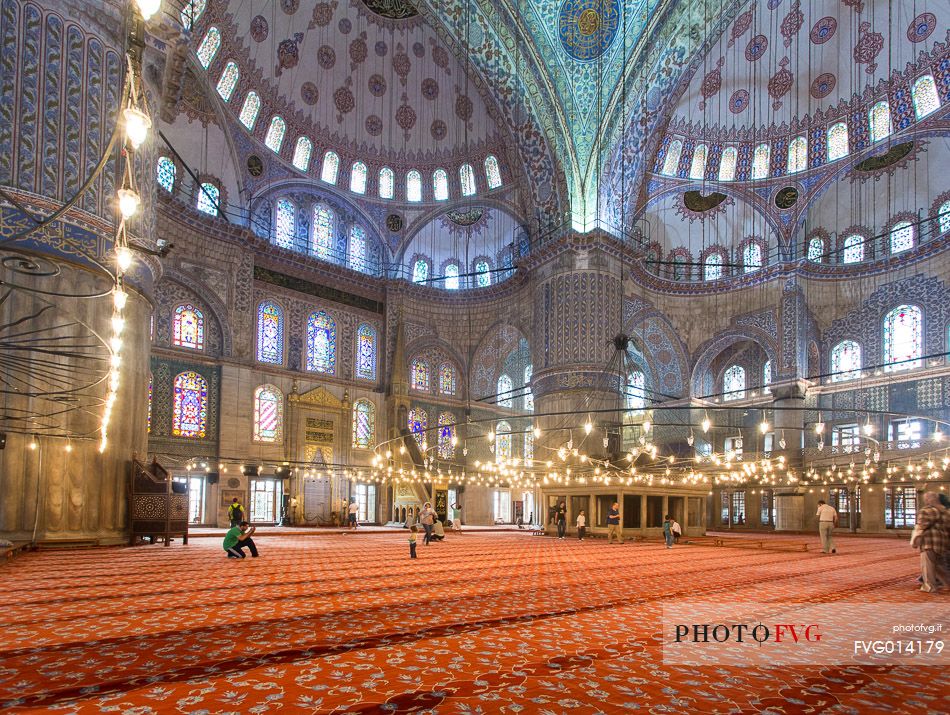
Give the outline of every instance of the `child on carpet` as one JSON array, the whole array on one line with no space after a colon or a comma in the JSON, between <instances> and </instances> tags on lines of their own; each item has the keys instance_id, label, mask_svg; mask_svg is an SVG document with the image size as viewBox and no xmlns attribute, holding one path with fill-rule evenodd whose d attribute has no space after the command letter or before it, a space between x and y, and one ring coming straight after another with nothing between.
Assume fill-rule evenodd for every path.
<instances>
[{"instance_id":1,"label":"child on carpet","mask_svg":"<svg viewBox=\"0 0 950 715\"><path fill-rule=\"evenodd\" d=\"M577 531L579 540L583 540L585 536L586 532L586 518L584 510L580 510L576 520Z\"/></svg>"},{"instance_id":2,"label":"child on carpet","mask_svg":"<svg viewBox=\"0 0 950 715\"><path fill-rule=\"evenodd\" d=\"M417 559L416 553L417 539L416 535L418 531L418 527L416 525L412 525L410 528L409 544L410 552L410 559Z\"/></svg>"}]
</instances>

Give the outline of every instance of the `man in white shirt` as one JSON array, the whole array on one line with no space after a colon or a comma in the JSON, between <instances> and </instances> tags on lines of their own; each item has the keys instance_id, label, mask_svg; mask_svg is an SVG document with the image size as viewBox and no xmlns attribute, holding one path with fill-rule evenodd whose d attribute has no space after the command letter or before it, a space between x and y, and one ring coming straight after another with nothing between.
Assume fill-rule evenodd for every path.
<instances>
[{"instance_id":1,"label":"man in white shirt","mask_svg":"<svg viewBox=\"0 0 950 715\"><path fill-rule=\"evenodd\" d=\"M356 529L358 526L358 518L359 506L355 499L351 499L348 509L348 524L351 529Z\"/></svg>"},{"instance_id":2,"label":"man in white shirt","mask_svg":"<svg viewBox=\"0 0 950 715\"><path fill-rule=\"evenodd\" d=\"M823 500L819 500L817 514L819 525L819 534L822 547L822 553L836 553L836 549L833 540L833 529L837 526L838 520L838 515L835 509Z\"/></svg>"}]
</instances>

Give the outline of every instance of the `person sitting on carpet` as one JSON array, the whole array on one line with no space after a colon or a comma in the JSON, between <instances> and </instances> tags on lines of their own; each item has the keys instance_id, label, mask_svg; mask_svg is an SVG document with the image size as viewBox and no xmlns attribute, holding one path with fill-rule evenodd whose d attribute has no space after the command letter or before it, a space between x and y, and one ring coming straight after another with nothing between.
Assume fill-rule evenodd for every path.
<instances>
[{"instance_id":1,"label":"person sitting on carpet","mask_svg":"<svg viewBox=\"0 0 950 715\"><path fill-rule=\"evenodd\" d=\"M433 533L430 540L442 541L445 537L445 533L442 522L438 519L435 519L433 526Z\"/></svg>"},{"instance_id":2,"label":"person sitting on carpet","mask_svg":"<svg viewBox=\"0 0 950 715\"><path fill-rule=\"evenodd\" d=\"M259 554L251 536L256 531L256 527L250 527L248 521L241 521L239 525L231 528L227 532L223 543L223 547L227 554L228 558L239 558L243 559L247 556L243 553L243 549L246 545L250 551L252 557L257 558Z\"/></svg>"}]
</instances>

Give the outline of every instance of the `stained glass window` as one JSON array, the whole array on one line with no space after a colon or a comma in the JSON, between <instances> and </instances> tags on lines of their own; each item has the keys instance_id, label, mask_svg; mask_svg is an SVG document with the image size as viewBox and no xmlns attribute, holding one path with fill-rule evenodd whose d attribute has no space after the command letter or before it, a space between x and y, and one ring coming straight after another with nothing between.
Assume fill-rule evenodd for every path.
<instances>
[{"instance_id":1,"label":"stained glass window","mask_svg":"<svg viewBox=\"0 0 950 715\"><path fill-rule=\"evenodd\" d=\"M920 367L921 363L920 358L922 354L922 313L919 307L912 305L901 305L889 312L885 317L883 326L884 359L886 372Z\"/></svg>"},{"instance_id":2,"label":"stained glass window","mask_svg":"<svg viewBox=\"0 0 950 715\"><path fill-rule=\"evenodd\" d=\"M378 190L380 198L387 199L392 199L394 195L394 172L386 166L379 171L379 185Z\"/></svg>"},{"instance_id":3,"label":"stained glass window","mask_svg":"<svg viewBox=\"0 0 950 715\"><path fill-rule=\"evenodd\" d=\"M176 167L174 163L169 157L162 156L158 159L156 172L158 182L168 193L173 191L176 178Z\"/></svg>"},{"instance_id":4,"label":"stained glass window","mask_svg":"<svg viewBox=\"0 0 950 715\"><path fill-rule=\"evenodd\" d=\"M412 359L411 366L411 387L415 390L428 392L430 387L430 368L428 362L420 358Z\"/></svg>"},{"instance_id":5,"label":"stained glass window","mask_svg":"<svg viewBox=\"0 0 950 715\"><path fill-rule=\"evenodd\" d=\"M662 169L663 174L669 176L676 176L682 151L682 142L679 140L673 140L669 145L664 161Z\"/></svg>"},{"instance_id":6,"label":"stained glass window","mask_svg":"<svg viewBox=\"0 0 950 715\"><path fill-rule=\"evenodd\" d=\"M827 136L827 148L829 160L833 161L844 157L849 154L849 141L848 130L846 122L837 122L828 129Z\"/></svg>"},{"instance_id":7,"label":"stained glass window","mask_svg":"<svg viewBox=\"0 0 950 715\"><path fill-rule=\"evenodd\" d=\"M762 379L763 393L771 393L770 386L772 382L772 365L771 360L766 360L763 366L763 374Z\"/></svg>"},{"instance_id":8,"label":"stained glass window","mask_svg":"<svg viewBox=\"0 0 950 715\"><path fill-rule=\"evenodd\" d=\"M407 200L411 202L422 202L422 180L420 172L414 169L407 172L407 184L406 188L407 196Z\"/></svg>"},{"instance_id":9,"label":"stained glass window","mask_svg":"<svg viewBox=\"0 0 950 715\"><path fill-rule=\"evenodd\" d=\"M206 435L208 399L208 388L207 381L194 371L187 371L177 375L173 382L173 398L172 431L173 436L203 439Z\"/></svg>"},{"instance_id":10,"label":"stained glass window","mask_svg":"<svg viewBox=\"0 0 950 715\"><path fill-rule=\"evenodd\" d=\"M754 241L750 241L746 245L743 252L743 266L744 272L748 273L758 270L762 265L762 249L758 242Z\"/></svg>"},{"instance_id":11,"label":"stained glass window","mask_svg":"<svg viewBox=\"0 0 950 715\"><path fill-rule=\"evenodd\" d=\"M524 452L523 456L525 460L532 460L534 456L534 436L531 426L524 434Z\"/></svg>"},{"instance_id":12,"label":"stained glass window","mask_svg":"<svg viewBox=\"0 0 950 715\"><path fill-rule=\"evenodd\" d=\"M420 450L424 453L427 448L427 415L426 411L420 408L414 408L409 410L408 415L408 427L418 443Z\"/></svg>"},{"instance_id":13,"label":"stained glass window","mask_svg":"<svg viewBox=\"0 0 950 715\"><path fill-rule=\"evenodd\" d=\"M871 140L874 142L881 140L887 137L892 133L889 104L886 100L882 100L873 105L869 113L869 120Z\"/></svg>"},{"instance_id":14,"label":"stained glass window","mask_svg":"<svg viewBox=\"0 0 950 715\"><path fill-rule=\"evenodd\" d=\"M279 365L283 363L283 311L274 301L265 300L258 306L258 335L257 360L261 362Z\"/></svg>"},{"instance_id":15,"label":"stained glass window","mask_svg":"<svg viewBox=\"0 0 950 715\"><path fill-rule=\"evenodd\" d=\"M200 183L196 204L198 210L209 215L214 216L218 216L219 190L215 184L208 182Z\"/></svg>"},{"instance_id":16,"label":"stained glass window","mask_svg":"<svg viewBox=\"0 0 950 715\"><path fill-rule=\"evenodd\" d=\"M764 143L759 145L755 148L753 156L752 175L752 179L764 179L768 177L769 172L770 150L770 144Z\"/></svg>"},{"instance_id":17,"label":"stained glass window","mask_svg":"<svg viewBox=\"0 0 950 715\"><path fill-rule=\"evenodd\" d=\"M286 123L279 115L273 117L265 137L265 145L276 153L279 153L283 140L286 129Z\"/></svg>"},{"instance_id":18,"label":"stained glass window","mask_svg":"<svg viewBox=\"0 0 950 715\"><path fill-rule=\"evenodd\" d=\"M301 171L306 172L308 168L312 152L312 144L308 137L300 136L296 143L293 159L293 165Z\"/></svg>"},{"instance_id":19,"label":"stained glass window","mask_svg":"<svg viewBox=\"0 0 950 715\"><path fill-rule=\"evenodd\" d=\"M376 351L377 332L370 324L363 323L358 327L357 334L355 375L357 379L376 380L376 366L377 362Z\"/></svg>"},{"instance_id":20,"label":"stained glass window","mask_svg":"<svg viewBox=\"0 0 950 715\"><path fill-rule=\"evenodd\" d=\"M708 153L707 145L703 144L698 144L694 150L690 168L689 178L700 180L704 178Z\"/></svg>"},{"instance_id":21,"label":"stained glass window","mask_svg":"<svg viewBox=\"0 0 950 715\"><path fill-rule=\"evenodd\" d=\"M790 174L799 172L807 168L807 139L803 136L798 136L790 142L788 151L787 172Z\"/></svg>"},{"instance_id":22,"label":"stained glass window","mask_svg":"<svg viewBox=\"0 0 950 715\"><path fill-rule=\"evenodd\" d=\"M818 236L814 236L809 240L807 252L807 259L814 262L822 262L824 253L824 242L822 238Z\"/></svg>"},{"instance_id":23,"label":"stained glass window","mask_svg":"<svg viewBox=\"0 0 950 715\"><path fill-rule=\"evenodd\" d=\"M443 412L438 417L439 432L438 437L438 456L442 459L453 459L455 455L455 448L453 444L453 439L455 436L455 418L451 413Z\"/></svg>"},{"instance_id":24,"label":"stained glass window","mask_svg":"<svg viewBox=\"0 0 950 715\"><path fill-rule=\"evenodd\" d=\"M247 94L239 116L240 121L249 131L253 131L260 108L261 104L261 100L256 92L252 90Z\"/></svg>"},{"instance_id":25,"label":"stained glass window","mask_svg":"<svg viewBox=\"0 0 950 715\"><path fill-rule=\"evenodd\" d=\"M924 118L939 108L940 102L934 78L930 73L917 79L912 86L912 96L915 109L915 113L918 120Z\"/></svg>"},{"instance_id":26,"label":"stained glass window","mask_svg":"<svg viewBox=\"0 0 950 715\"><path fill-rule=\"evenodd\" d=\"M363 162L357 161L351 166L350 183L350 191L360 194L364 194L366 190L368 172L367 167Z\"/></svg>"},{"instance_id":27,"label":"stained glass window","mask_svg":"<svg viewBox=\"0 0 950 715\"><path fill-rule=\"evenodd\" d=\"M459 265L453 262L446 265L444 274L445 276L445 285L446 289L455 290L459 289Z\"/></svg>"},{"instance_id":28,"label":"stained glass window","mask_svg":"<svg viewBox=\"0 0 950 715\"><path fill-rule=\"evenodd\" d=\"M239 78L239 70L237 64L233 61L228 61L220 77L216 87L217 92L226 103L230 100Z\"/></svg>"},{"instance_id":29,"label":"stained glass window","mask_svg":"<svg viewBox=\"0 0 950 715\"><path fill-rule=\"evenodd\" d=\"M313 237L312 241L314 253L323 260L329 260L333 252L334 226L334 212L326 206L316 205L313 211Z\"/></svg>"},{"instance_id":30,"label":"stained glass window","mask_svg":"<svg viewBox=\"0 0 950 715\"><path fill-rule=\"evenodd\" d=\"M938 210L938 219L939 229L941 234L946 233L950 230L950 199L941 204Z\"/></svg>"},{"instance_id":31,"label":"stained glass window","mask_svg":"<svg viewBox=\"0 0 950 715\"><path fill-rule=\"evenodd\" d=\"M646 408L645 391L645 375L643 371L639 370L633 370L628 377L624 398L626 410L636 413L642 412Z\"/></svg>"},{"instance_id":32,"label":"stained glass window","mask_svg":"<svg viewBox=\"0 0 950 715\"><path fill-rule=\"evenodd\" d=\"M524 409L528 411L534 411L534 406L533 395L530 384L533 374L533 365L529 364L524 369L524 382L525 390L523 400L524 398Z\"/></svg>"},{"instance_id":33,"label":"stained glass window","mask_svg":"<svg viewBox=\"0 0 950 715\"><path fill-rule=\"evenodd\" d=\"M488 287L491 283L491 279L490 266L486 260L478 260L475 265L476 278L478 287Z\"/></svg>"},{"instance_id":34,"label":"stained glass window","mask_svg":"<svg viewBox=\"0 0 950 715\"><path fill-rule=\"evenodd\" d=\"M890 231L890 252L894 254L908 250L914 246L914 227L909 221L900 221L893 226Z\"/></svg>"},{"instance_id":35,"label":"stained glass window","mask_svg":"<svg viewBox=\"0 0 950 715\"><path fill-rule=\"evenodd\" d=\"M861 348L855 341L845 340L835 345L831 352L830 358L831 382L837 382L859 378L862 365Z\"/></svg>"},{"instance_id":36,"label":"stained glass window","mask_svg":"<svg viewBox=\"0 0 950 715\"><path fill-rule=\"evenodd\" d=\"M512 455L512 448L511 425L506 421L501 421L497 423L495 440L496 450L495 449L496 460L510 459Z\"/></svg>"},{"instance_id":37,"label":"stained glass window","mask_svg":"<svg viewBox=\"0 0 950 715\"><path fill-rule=\"evenodd\" d=\"M207 69L214 58L220 46L221 40L221 36L220 32L216 27L212 26L208 30L198 47L196 54L203 68Z\"/></svg>"},{"instance_id":38,"label":"stained glass window","mask_svg":"<svg viewBox=\"0 0 950 715\"><path fill-rule=\"evenodd\" d=\"M181 23L184 30L189 30L204 12L206 5L206 0L189 0L180 12Z\"/></svg>"},{"instance_id":39,"label":"stained glass window","mask_svg":"<svg viewBox=\"0 0 950 715\"><path fill-rule=\"evenodd\" d=\"M470 196L476 194L476 185L474 171L470 164L463 164L460 168L459 172L462 195L465 196Z\"/></svg>"},{"instance_id":40,"label":"stained glass window","mask_svg":"<svg viewBox=\"0 0 950 715\"><path fill-rule=\"evenodd\" d=\"M717 253L709 253L704 260L704 280L716 280L722 277L723 267L723 260L721 254Z\"/></svg>"},{"instance_id":41,"label":"stained glass window","mask_svg":"<svg viewBox=\"0 0 950 715\"><path fill-rule=\"evenodd\" d=\"M853 234L845 237L843 244L843 263L852 263L859 262L864 260L864 244L865 240L863 236L857 234Z\"/></svg>"},{"instance_id":42,"label":"stained glass window","mask_svg":"<svg viewBox=\"0 0 950 715\"><path fill-rule=\"evenodd\" d=\"M173 316L173 345L198 350L203 350L204 336L204 319L201 311L192 304L182 304L175 308Z\"/></svg>"},{"instance_id":43,"label":"stained glass window","mask_svg":"<svg viewBox=\"0 0 950 715\"><path fill-rule=\"evenodd\" d=\"M339 167L339 156L332 150L324 153L321 175L321 180L330 184L336 184Z\"/></svg>"},{"instance_id":44,"label":"stained glass window","mask_svg":"<svg viewBox=\"0 0 950 715\"><path fill-rule=\"evenodd\" d=\"M348 256L350 268L358 271L365 272L367 267L366 252L366 236L365 231L362 227L354 225L350 229L349 248Z\"/></svg>"},{"instance_id":45,"label":"stained glass window","mask_svg":"<svg viewBox=\"0 0 950 715\"><path fill-rule=\"evenodd\" d=\"M334 374L336 361L336 322L324 311L318 311L309 316L307 327L307 370L330 374Z\"/></svg>"},{"instance_id":46,"label":"stained glass window","mask_svg":"<svg viewBox=\"0 0 950 715\"><path fill-rule=\"evenodd\" d=\"M723 401L742 399L745 395L746 379L744 368L738 365L732 365L725 370L723 381Z\"/></svg>"},{"instance_id":47,"label":"stained glass window","mask_svg":"<svg viewBox=\"0 0 950 715\"><path fill-rule=\"evenodd\" d=\"M735 177L737 158L737 149L734 147L728 147L723 150L720 162L719 173L719 181L733 181Z\"/></svg>"},{"instance_id":48,"label":"stained glass window","mask_svg":"<svg viewBox=\"0 0 950 715\"><path fill-rule=\"evenodd\" d=\"M433 174L433 191L434 199L438 201L443 201L449 199L448 177L447 172L441 168L437 168Z\"/></svg>"},{"instance_id":49,"label":"stained glass window","mask_svg":"<svg viewBox=\"0 0 950 715\"><path fill-rule=\"evenodd\" d=\"M426 282L428 279L428 274L429 264L425 259L419 258L414 262L412 279L413 283L421 284Z\"/></svg>"},{"instance_id":50,"label":"stained glass window","mask_svg":"<svg viewBox=\"0 0 950 715\"><path fill-rule=\"evenodd\" d=\"M374 404L366 399L359 399L353 405L353 447L360 449L371 448L375 441L376 413Z\"/></svg>"},{"instance_id":51,"label":"stained glass window","mask_svg":"<svg viewBox=\"0 0 950 715\"><path fill-rule=\"evenodd\" d=\"M489 190L499 188L502 184L502 179L499 164L497 158L493 155L488 155L484 162L485 173Z\"/></svg>"},{"instance_id":52,"label":"stained glass window","mask_svg":"<svg viewBox=\"0 0 950 715\"><path fill-rule=\"evenodd\" d=\"M457 374L454 366L447 362L441 364L439 368L439 393L445 395L455 395L457 388Z\"/></svg>"},{"instance_id":53,"label":"stained glass window","mask_svg":"<svg viewBox=\"0 0 950 715\"><path fill-rule=\"evenodd\" d=\"M152 406L153 388L153 376L150 371L149 376L147 399L147 432L150 433L151 429Z\"/></svg>"},{"instance_id":54,"label":"stained glass window","mask_svg":"<svg viewBox=\"0 0 950 715\"><path fill-rule=\"evenodd\" d=\"M293 248L295 232L295 206L289 199L279 199L276 204L275 213L275 240L277 245L284 248Z\"/></svg>"},{"instance_id":55,"label":"stained glass window","mask_svg":"<svg viewBox=\"0 0 950 715\"><path fill-rule=\"evenodd\" d=\"M512 408L513 404L512 392L513 386L511 378L506 373L499 376L497 383L497 389L496 404L501 407Z\"/></svg>"},{"instance_id":56,"label":"stained glass window","mask_svg":"<svg viewBox=\"0 0 950 715\"><path fill-rule=\"evenodd\" d=\"M283 399L281 391L273 385L262 385L255 390L254 401L254 441L270 443L280 442L282 437L282 421Z\"/></svg>"}]
</instances>

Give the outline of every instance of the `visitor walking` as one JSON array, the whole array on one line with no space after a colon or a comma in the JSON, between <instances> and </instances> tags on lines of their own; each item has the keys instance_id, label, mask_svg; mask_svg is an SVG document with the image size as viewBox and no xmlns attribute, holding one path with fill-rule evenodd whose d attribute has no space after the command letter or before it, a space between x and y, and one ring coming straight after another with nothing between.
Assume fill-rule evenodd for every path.
<instances>
[{"instance_id":1,"label":"visitor walking","mask_svg":"<svg viewBox=\"0 0 950 715\"><path fill-rule=\"evenodd\" d=\"M674 544L678 544L679 540L682 535L682 528L675 519L671 519L671 531L673 538Z\"/></svg>"},{"instance_id":2,"label":"visitor walking","mask_svg":"<svg viewBox=\"0 0 950 715\"><path fill-rule=\"evenodd\" d=\"M230 527L233 528L239 525L244 519L244 508L240 502L239 498L234 497L228 508L228 514L230 522Z\"/></svg>"},{"instance_id":3,"label":"visitor walking","mask_svg":"<svg viewBox=\"0 0 950 715\"><path fill-rule=\"evenodd\" d=\"M452 530L461 533L461 509L459 504L455 503L452 508Z\"/></svg>"},{"instance_id":4,"label":"visitor walking","mask_svg":"<svg viewBox=\"0 0 950 715\"><path fill-rule=\"evenodd\" d=\"M584 540L586 533L586 518L584 510L580 510L576 520L577 531L579 540Z\"/></svg>"},{"instance_id":5,"label":"visitor walking","mask_svg":"<svg viewBox=\"0 0 950 715\"><path fill-rule=\"evenodd\" d=\"M608 536L608 544L612 544L612 539L616 537L619 544L623 545L623 537L620 522L619 502L614 502L609 511L607 516Z\"/></svg>"},{"instance_id":6,"label":"visitor walking","mask_svg":"<svg viewBox=\"0 0 950 715\"><path fill-rule=\"evenodd\" d=\"M672 530L673 521L671 515L667 514L664 518L663 527L663 532L666 548L670 549L673 545L673 528Z\"/></svg>"},{"instance_id":7,"label":"visitor walking","mask_svg":"<svg viewBox=\"0 0 950 715\"><path fill-rule=\"evenodd\" d=\"M943 561L944 555L950 547L950 512L942 505L937 492L924 492L923 497L924 507L917 512L917 518L912 545L920 550L921 575L923 582L920 590L924 592L936 592L940 587L950 585L950 574Z\"/></svg>"},{"instance_id":8,"label":"visitor walking","mask_svg":"<svg viewBox=\"0 0 950 715\"><path fill-rule=\"evenodd\" d=\"M565 536L566 530L566 515L567 511L565 502L561 502L557 507L556 520L558 538L562 540Z\"/></svg>"},{"instance_id":9,"label":"visitor walking","mask_svg":"<svg viewBox=\"0 0 950 715\"><path fill-rule=\"evenodd\" d=\"M419 514L419 521L422 525L425 532L424 541L424 545L429 545L432 538L433 528L434 523L438 516L436 512L432 508L430 503L426 502Z\"/></svg>"},{"instance_id":10,"label":"visitor walking","mask_svg":"<svg viewBox=\"0 0 950 715\"><path fill-rule=\"evenodd\" d=\"M822 553L836 553L836 548L833 539L833 529L837 526L838 520L838 516L837 511L823 500L819 500L817 513L819 534L822 549Z\"/></svg>"},{"instance_id":11,"label":"visitor walking","mask_svg":"<svg viewBox=\"0 0 950 715\"><path fill-rule=\"evenodd\" d=\"M224 538L223 546L228 558L246 558L243 549L246 546L249 550L253 558L257 558L259 554L257 549L251 537L256 530L256 527L250 527L247 521L241 521L239 524L229 529Z\"/></svg>"},{"instance_id":12,"label":"visitor walking","mask_svg":"<svg viewBox=\"0 0 950 715\"><path fill-rule=\"evenodd\" d=\"M359 505L357 504L356 499L351 497L348 509L348 523L350 529L358 529L358 519Z\"/></svg>"},{"instance_id":13,"label":"visitor walking","mask_svg":"<svg viewBox=\"0 0 950 715\"><path fill-rule=\"evenodd\" d=\"M413 524L410 528L409 544L410 552L410 559L416 559L417 557L416 552L418 527Z\"/></svg>"}]
</instances>

